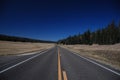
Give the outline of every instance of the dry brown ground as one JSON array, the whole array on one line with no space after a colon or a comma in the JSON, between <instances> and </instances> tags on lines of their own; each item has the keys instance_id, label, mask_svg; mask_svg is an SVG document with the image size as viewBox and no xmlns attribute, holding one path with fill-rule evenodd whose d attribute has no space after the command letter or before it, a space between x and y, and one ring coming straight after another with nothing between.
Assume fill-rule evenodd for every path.
<instances>
[{"instance_id":1,"label":"dry brown ground","mask_svg":"<svg viewBox=\"0 0 120 80\"><path fill-rule=\"evenodd\" d=\"M16 54L28 52L42 50L50 48L54 46L54 44L50 43L37 43L23 42L14 42L4 41L0 41L0 55L3 55Z\"/></svg>"},{"instance_id":2,"label":"dry brown ground","mask_svg":"<svg viewBox=\"0 0 120 80\"><path fill-rule=\"evenodd\" d=\"M113 45L91 45L93 46L85 45L62 45L62 47L64 47L75 52L79 53L80 55L94 59L98 61L106 64L111 66L112 67L113 67L120 70L120 44L117 44Z\"/></svg>"}]
</instances>

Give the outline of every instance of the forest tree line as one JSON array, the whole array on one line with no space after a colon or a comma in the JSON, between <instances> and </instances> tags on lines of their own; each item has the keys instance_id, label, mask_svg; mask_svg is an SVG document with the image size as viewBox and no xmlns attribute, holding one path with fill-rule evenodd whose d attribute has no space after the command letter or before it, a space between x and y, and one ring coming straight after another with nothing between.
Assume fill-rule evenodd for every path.
<instances>
[{"instance_id":1,"label":"forest tree line","mask_svg":"<svg viewBox=\"0 0 120 80\"><path fill-rule=\"evenodd\" d=\"M92 31L88 30L82 34L78 34L76 35L70 36L64 39L58 41L58 43L63 44L67 44L65 45L70 44L85 44L89 45L96 44L101 44L99 45L108 44L106 45L120 43L120 22L117 26L113 20L109 25L108 23L108 26L101 29L99 29L95 31L91 32Z\"/></svg>"},{"instance_id":2,"label":"forest tree line","mask_svg":"<svg viewBox=\"0 0 120 80\"><path fill-rule=\"evenodd\" d=\"M47 43L56 43L52 41L47 41L43 40L33 39L21 37L11 36L0 34L0 40L3 41L7 41L20 42L34 42Z\"/></svg>"}]
</instances>

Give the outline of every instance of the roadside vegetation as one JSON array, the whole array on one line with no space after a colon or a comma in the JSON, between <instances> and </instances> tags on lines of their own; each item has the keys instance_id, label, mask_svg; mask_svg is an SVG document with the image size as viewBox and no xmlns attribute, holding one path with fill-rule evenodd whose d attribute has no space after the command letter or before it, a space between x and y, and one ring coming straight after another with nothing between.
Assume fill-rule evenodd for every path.
<instances>
[{"instance_id":1,"label":"roadside vegetation","mask_svg":"<svg viewBox=\"0 0 120 80\"><path fill-rule=\"evenodd\" d=\"M53 41L40 40L36 39L26 38L22 37L12 36L0 34L0 56L3 55L8 55L19 54L33 52L44 50L49 48L53 47L55 42Z\"/></svg>"},{"instance_id":2,"label":"roadside vegetation","mask_svg":"<svg viewBox=\"0 0 120 80\"><path fill-rule=\"evenodd\" d=\"M71 45L78 44L85 44L90 45L95 44L104 45L108 45L113 44L120 43L120 22L119 25L116 25L113 20L110 24L107 24L109 25L101 29L99 29L97 30L92 32L89 30L88 30L82 34L78 34L71 36L68 37L64 39L58 41L59 44L64 44L68 45L73 44Z\"/></svg>"},{"instance_id":3,"label":"roadside vegetation","mask_svg":"<svg viewBox=\"0 0 120 80\"><path fill-rule=\"evenodd\" d=\"M120 23L117 25L116 25L113 20L109 25L105 27L92 32L89 30L88 30L82 34L77 34L58 41L58 44L61 44L61 46L68 49L78 53L79 54L85 57L91 58L102 63L109 65L115 68L120 70Z\"/></svg>"},{"instance_id":4,"label":"roadside vegetation","mask_svg":"<svg viewBox=\"0 0 120 80\"><path fill-rule=\"evenodd\" d=\"M29 52L33 52L40 51L51 48L55 45L52 43L38 43L24 42L18 42L4 41L0 41L0 56L1 56L5 55L3 56L8 55L14 55L12 54L17 55L15 54L19 55L17 54L28 53L29 55Z\"/></svg>"},{"instance_id":5,"label":"roadside vegetation","mask_svg":"<svg viewBox=\"0 0 120 80\"><path fill-rule=\"evenodd\" d=\"M108 45L100 45L94 44L96 45L61 45L61 47L67 48L67 49L77 53L82 56L89 58L91 58L97 61L108 65L115 68L120 70L120 44Z\"/></svg>"}]
</instances>

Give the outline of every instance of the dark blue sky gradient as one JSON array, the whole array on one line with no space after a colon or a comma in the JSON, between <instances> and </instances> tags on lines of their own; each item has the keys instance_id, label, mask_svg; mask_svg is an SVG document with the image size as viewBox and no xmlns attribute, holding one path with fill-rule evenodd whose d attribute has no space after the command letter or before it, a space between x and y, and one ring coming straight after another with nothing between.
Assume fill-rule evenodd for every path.
<instances>
[{"instance_id":1,"label":"dark blue sky gradient","mask_svg":"<svg viewBox=\"0 0 120 80\"><path fill-rule=\"evenodd\" d=\"M120 21L120 4L119 0L53 0L29 0L4 0L0 2L0 34L5 34L9 35L26 37L31 38L46 40L51 40L55 41L66 37L70 35L73 35L78 33L82 33L87 30L89 29L92 31L93 31L100 28L105 27L113 20L117 23Z\"/></svg>"}]
</instances>

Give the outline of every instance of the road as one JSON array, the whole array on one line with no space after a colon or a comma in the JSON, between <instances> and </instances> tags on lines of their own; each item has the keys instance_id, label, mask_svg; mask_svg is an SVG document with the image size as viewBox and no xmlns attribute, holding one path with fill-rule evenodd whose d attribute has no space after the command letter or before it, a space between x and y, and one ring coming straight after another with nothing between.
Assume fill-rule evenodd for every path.
<instances>
[{"instance_id":1,"label":"road","mask_svg":"<svg viewBox=\"0 0 120 80\"><path fill-rule=\"evenodd\" d=\"M52 48L51 49L40 52L35 54L19 56L9 56L1 58L0 67L0 80L120 80L120 75L119 71L115 71L114 69L107 67L107 66L86 58L80 56L63 48L56 46Z\"/></svg>"}]
</instances>

